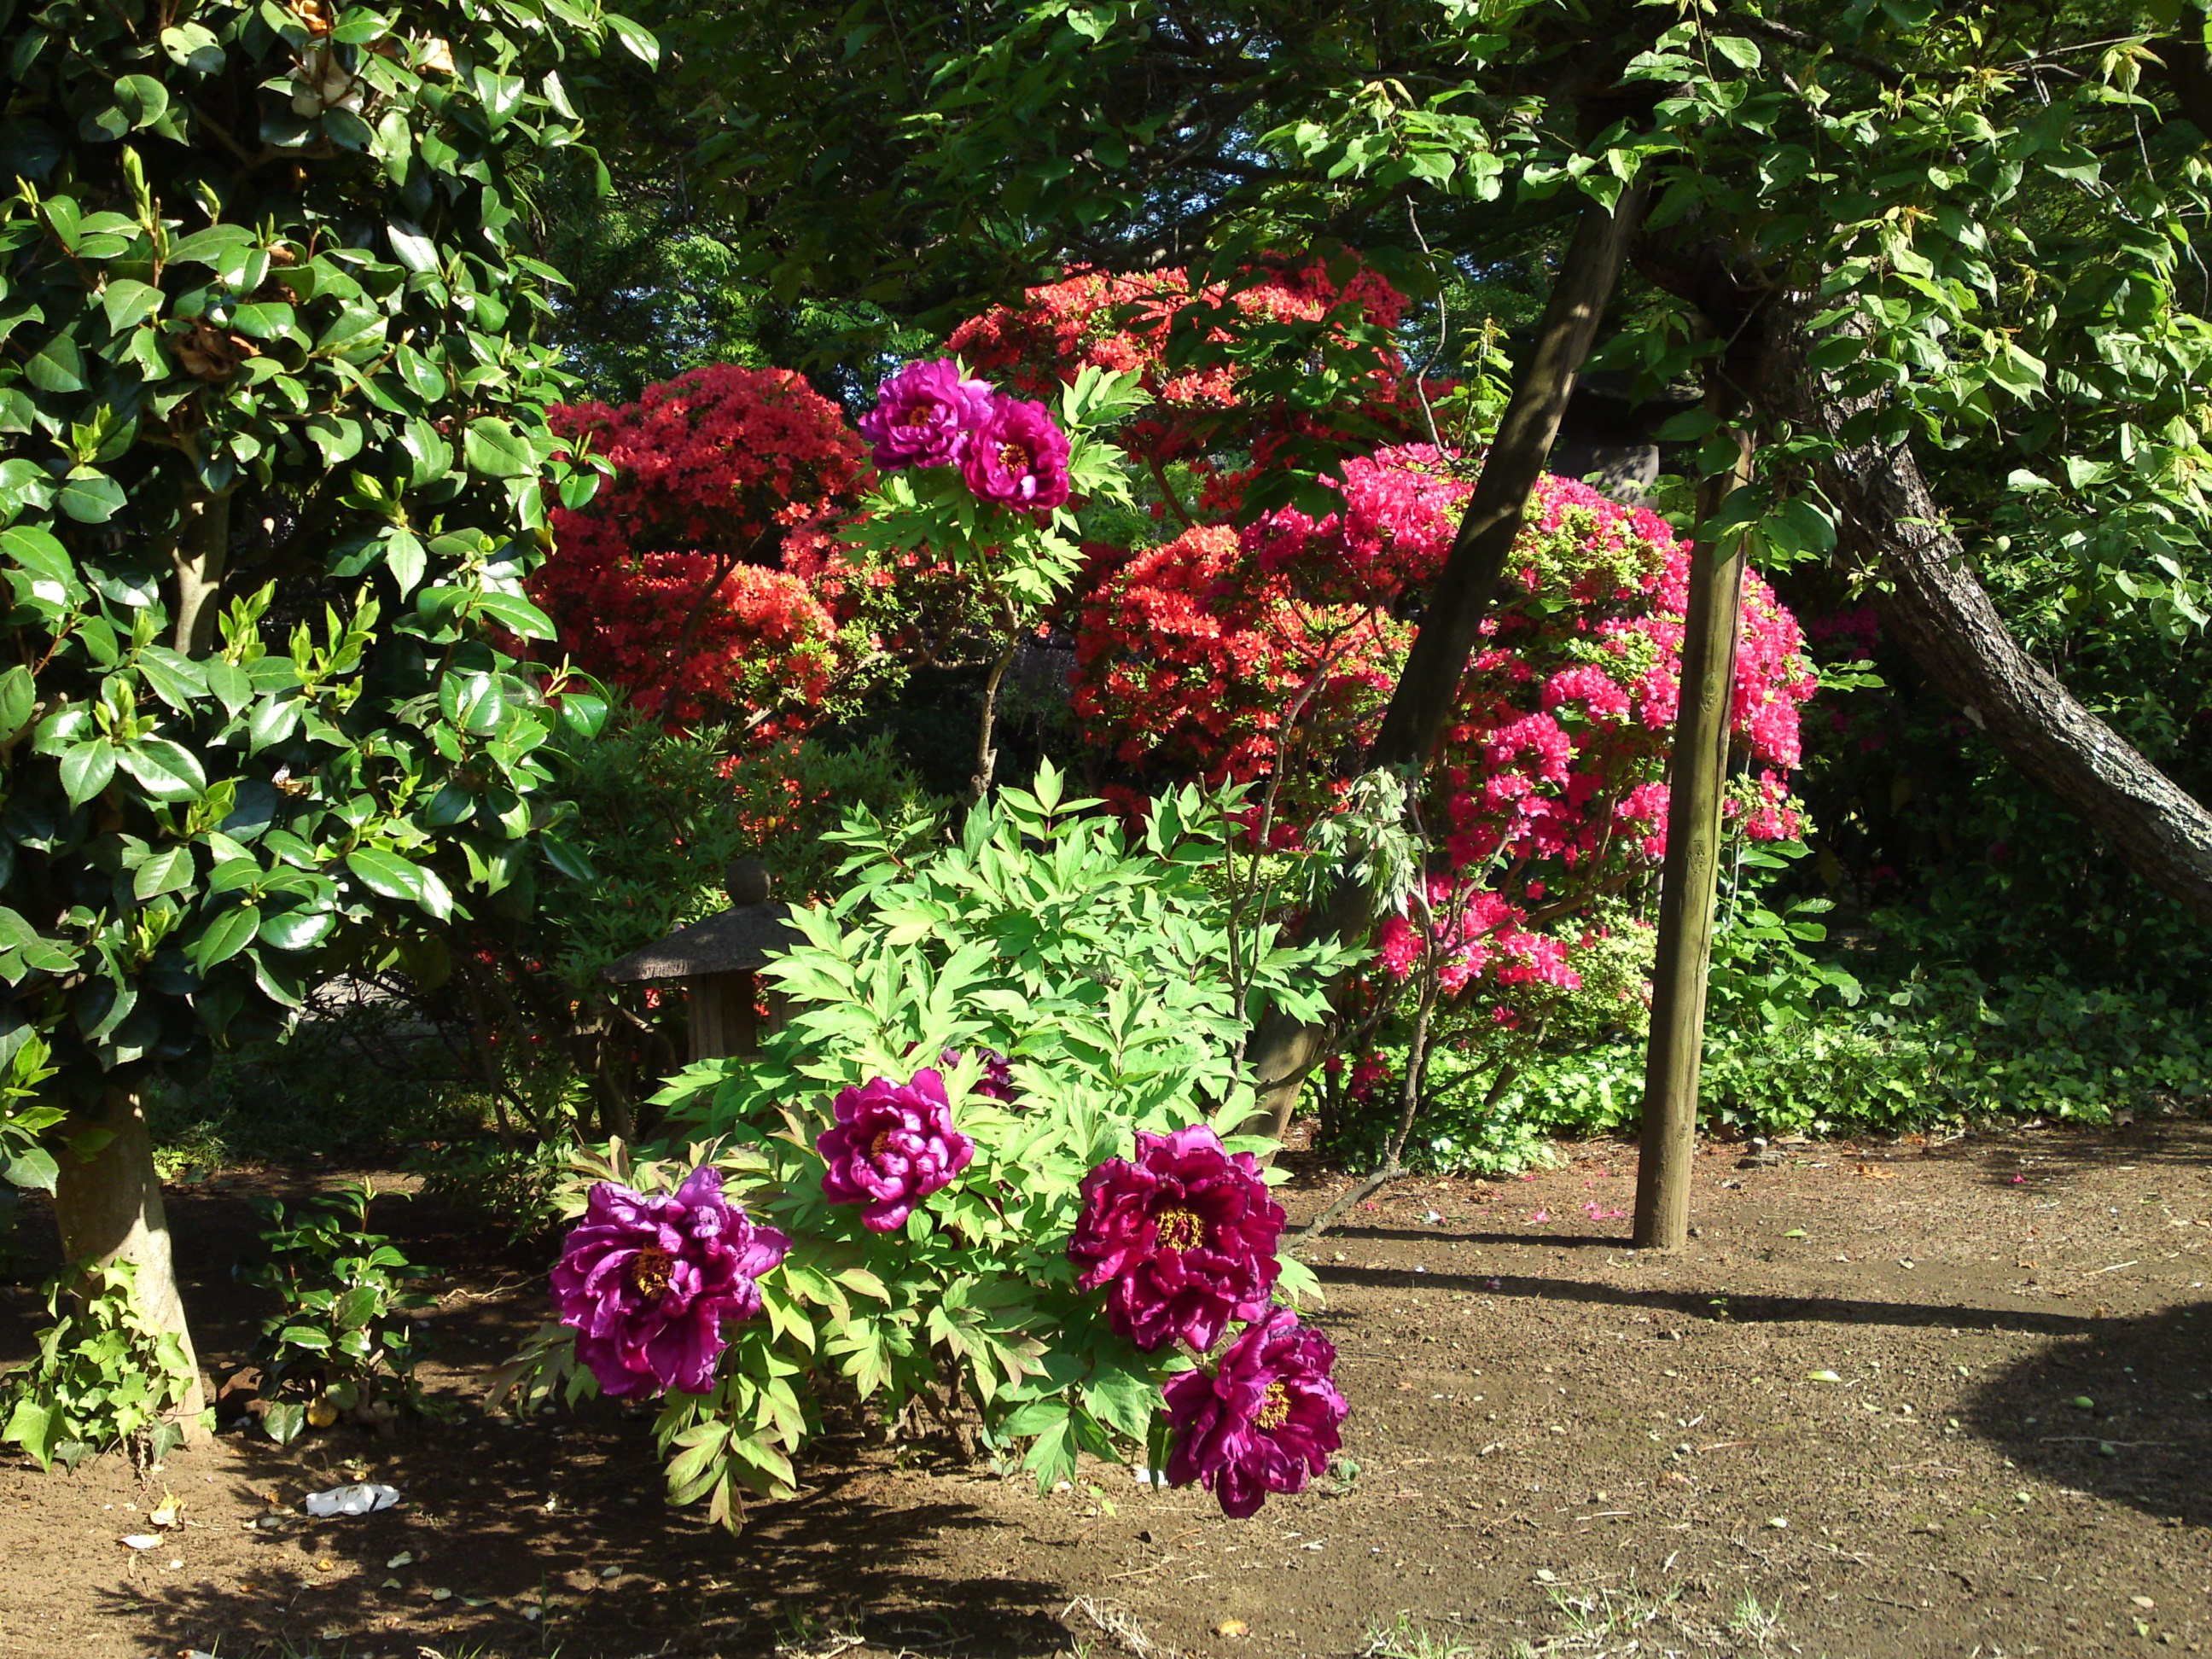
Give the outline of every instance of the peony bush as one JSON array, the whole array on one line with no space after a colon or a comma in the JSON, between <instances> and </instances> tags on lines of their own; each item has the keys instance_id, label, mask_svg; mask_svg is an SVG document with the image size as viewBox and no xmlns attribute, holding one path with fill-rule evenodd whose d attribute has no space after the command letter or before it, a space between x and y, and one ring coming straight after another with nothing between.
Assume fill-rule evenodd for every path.
<instances>
[{"instance_id":1,"label":"peony bush","mask_svg":"<svg viewBox=\"0 0 2212 1659\"><path fill-rule=\"evenodd\" d=\"M1048 1487L1072 1475L1079 1451L1206 1483L1231 1514L1303 1486L1333 1450L1344 1404L1327 1379L1331 1347L1293 1311L1316 1294L1311 1273L1279 1252L1283 1215L1253 1154L1269 1143L1234 1133L1253 1107L1236 1058L1251 1021L1276 1004L1310 1014L1348 951L1291 944L1275 926L1239 920L1223 891L1219 824L1243 806L1242 791L1176 790L1152 800L1143 830L1130 832L1045 769L1030 790L1003 789L969 816L958 841L918 860L865 816L837 836L850 854L840 898L794 912L805 940L767 970L791 1007L757 1057L698 1064L674 1078L662 1100L678 1157L637 1158L621 1146L582 1159L568 1208L580 1216L555 1278L558 1315L504 1379L526 1396L655 1394L672 1496L733 1523L746 1494L781 1497L796 1488L793 1460L841 1397L896 1425L920 1411L961 1424ZM1242 999L1225 970L1231 928L1257 968Z\"/></svg>"}]
</instances>

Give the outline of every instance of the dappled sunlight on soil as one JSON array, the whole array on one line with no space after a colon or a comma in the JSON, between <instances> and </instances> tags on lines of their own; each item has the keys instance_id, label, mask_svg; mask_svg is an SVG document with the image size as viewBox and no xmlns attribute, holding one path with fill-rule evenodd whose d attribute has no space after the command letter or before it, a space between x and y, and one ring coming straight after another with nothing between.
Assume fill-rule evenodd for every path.
<instances>
[{"instance_id":1,"label":"dappled sunlight on soil","mask_svg":"<svg viewBox=\"0 0 2212 1659\"><path fill-rule=\"evenodd\" d=\"M1692 1246L1664 1260L1625 1248L1634 1149L1590 1144L1532 1179L1402 1182L1312 1249L1352 1407L1341 1474L1238 1524L1197 1493L1156 1492L1110 1468L1053 1495L933 1454L902 1467L855 1431L823 1441L799 1500L757 1509L735 1540L662 1504L645 1413L608 1404L514 1425L483 1419L465 1369L432 1376L449 1415L388 1441L333 1431L285 1450L229 1435L141 1484L113 1457L70 1477L0 1469L0 1654L130 1659L195 1648L219 1655L443 1656L1042 1655L1174 1649L1188 1655L1447 1654L1609 1653L2014 1656L2202 1650L2212 1638L2212 1498L2202 1475L2212 1447L2211 1133L2166 1120L2092 1136L2037 1131L1939 1145L1790 1145L1758 1168L1722 1146L1699 1158ZM540 1286L521 1260L488 1258L465 1222L395 1197L376 1216L419 1257L458 1269L432 1321L443 1357L477 1364L544 1316ZM224 1275L251 1235L238 1188L172 1195L210 1353L241 1352L258 1308ZM306 1492L366 1474L401 1488L401 1508L356 1520L311 1522L286 1512ZM185 1525L143 1555L121 1547L167 1487L185 1499ZM1341 1184L1293 1154L1293 1223ZM0 1352L23 1351L23 1297Z\"/></svg>"}]
</instances>

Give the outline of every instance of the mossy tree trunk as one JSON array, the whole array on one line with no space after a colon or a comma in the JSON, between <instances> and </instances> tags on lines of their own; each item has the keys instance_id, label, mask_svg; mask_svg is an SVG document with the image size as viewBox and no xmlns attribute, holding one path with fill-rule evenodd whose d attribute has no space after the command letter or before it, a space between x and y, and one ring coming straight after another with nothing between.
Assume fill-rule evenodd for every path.
<instances>
[{"instance_id":1,"label":"mossy tree trunk","mask_svg":"<svg viewBox=\"0 0 2212 1659\"><path fill-rule=\"evenodd\" d=\"M193 1377L191 1391L177 1410L178 1421L189 1445L205 1438L200 1419L206 1395L174 1271L170 1234L149 1133L140 1100L133 1091L111 1089L100 1109L73 1116L67 1128L72 1139L98 1129L107 1138L83 1158L65 1150L59 1153L54 1198L62 1248L70 1263L125 1261L135 1269L137 1294L144 1315L154 1326L177 1337Z\"/></svg>"}]
</instances>

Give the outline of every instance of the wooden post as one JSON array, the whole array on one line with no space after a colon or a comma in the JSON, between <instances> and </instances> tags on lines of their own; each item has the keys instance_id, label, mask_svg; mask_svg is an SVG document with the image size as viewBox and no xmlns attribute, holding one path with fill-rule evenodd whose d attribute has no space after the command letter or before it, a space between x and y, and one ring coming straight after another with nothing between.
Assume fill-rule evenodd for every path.
<instances>
[{"instance_id":1,"label":"wooden post","mask_svg":"<svg viewBox=\"0 0 2212 1659\"><path fill-rule=\"evenodd\" d=\"M1736 427L1734 465L1700 484L1698 501L1699 533L1692 552L1678 713L1670 763L1671 786L1649 1039L1633 1240L1638 1249L1676 1249L1686 1242L1690 1183L1695 1149L1703 1030L1720 840L1720 809L1729 742L1745 543L1740 532L1717 542L1709 528L1733 489L1749 478L1753 446L1747 430Z\"/></svg>"}]
</instances>

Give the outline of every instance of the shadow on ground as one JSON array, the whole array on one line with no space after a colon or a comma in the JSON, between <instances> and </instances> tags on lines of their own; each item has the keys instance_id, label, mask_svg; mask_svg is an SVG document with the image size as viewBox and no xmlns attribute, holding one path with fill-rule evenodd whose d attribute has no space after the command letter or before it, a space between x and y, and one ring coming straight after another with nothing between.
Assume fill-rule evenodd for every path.
<instances>
[{"instance_id":1,"label":"shadow on ground","mask_svg":"<svg viewBox=\"0 0 2212 1659\"><path fill-rule=\"evenodd\" d=\"M507 1656L558 1652L568 1659L769 1654L787 1640L805 1650L845 1637L890 1651L918 1650L984 1659L1054 1650L1062 1635L1054 1585L1016 1577L946 1576L941 1556L974 1553L972 1537L994 1524L982 1510L955 1498L922 1504L878 1494L860 1445L826 1447L818 1466L840 1471L796 1500L762 1510L736 1538L665 1504L647 1419L601 1405L553 1424L431 1425L385 1449L374 1472L407 1496L400 1509L319 1523L289 1516L252 1538L252 1563L231 1584L174 1584L104 1592L107 1612L171 1651L198 1649L226 1656L434 1651ZM234 1496L257 1507L264 1492L290 1492L301 1477L298 1457L247 1446L257 1468Z\"/></svg>"},{"instance_id":2,"label":"shadow on ground","mask_svg":"<svg viewBox=\"0 0 2212 1659\"><path fill-rule=\"evenodd\" d=\"M2020 1468L2046 1481L2132 1507L2166 1522L2196 1527L2212 1526L2212 1486L2205 1479L2208 1455L2212 1455L2212 1302L2197 1301L2136 1317L2076 1321L2082 1328L1984 1379L1961 1418L1963 1425L1997 1445Z\"/></svg>"}]
</instances>

